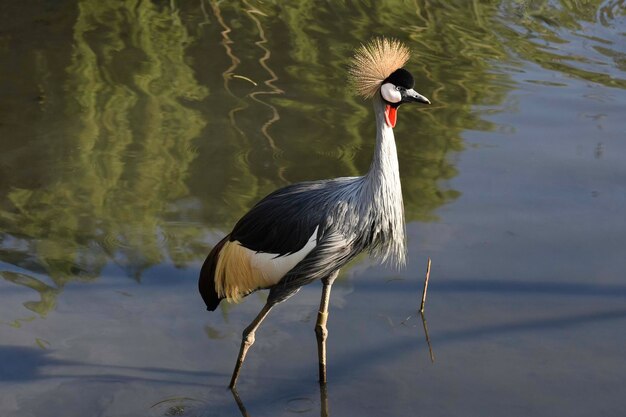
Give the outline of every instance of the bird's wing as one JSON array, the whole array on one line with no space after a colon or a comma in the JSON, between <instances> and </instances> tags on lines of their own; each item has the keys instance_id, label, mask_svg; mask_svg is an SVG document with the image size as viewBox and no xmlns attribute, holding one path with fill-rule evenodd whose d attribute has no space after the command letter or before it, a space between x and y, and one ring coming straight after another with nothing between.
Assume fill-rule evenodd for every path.
<instances>
[{"instance_id":1,"label":"bird's wing","mask_svg":"<svg viewBox=\"0 0 626 417\"><path fill-rule=\"evenodd\" d=\"M339 178L337 179L294 184L275 191L256 204L235 226L227 242L221 250L215 273L215 283L218 296L237 300L258 288L270 288L283 281L289 275L287 287L300 286L317 278L316 267L324 267L323 263L332 259L328 255L332 254L335 260L341 258L339 251L344 250L347 245L341 234L329 232L327 213L333 202L337 202L336 193L357 178Z\"/></svg>"},{"instance_id":2,"label":"bird's wing","mask_svg":"<svg viewBox=\"0 0 626 417\"><path fill-rule=\"evenodd\" d=\"M255 252L263 252L283 256L300 251L309 241L312 234L320 224L323 217L325 196L329 188L330 180L294 184L277 190L260 201L246 214L238 221L230 235L230 241L237 241L242 246Z\"/></svg>"},{"instance_id":3,"label":"bird's wing","mask_svg":"<svg viewBox=\"0 0 626 417\"><path fill-rule=\"evenodd\" d=\"M295 184L279 189L258 202L235 226L219 253L215 268L215 290L219 298L227 298L237 301L242 297L258 289L271 287L280 281L284 275L306 257L317 244L319 226L322 216L319 206L319 198L324 192L325 182Z\"/></svg>"},{"instance_id":4,"label":"bird's wing","mask_svg":"<svg viewBox=\"0 0 626 417\"><path fill-rule=\"evenodd\" d=\"M342 267L356 255L352 245L346 239L341 233L334 231L321 232L321 237L316 245L307 256L288 272L284 276L278 283L271 288L268 300L268 302L282 302L298 291L303 286L315 280L327 277Z\"/></svg>"}]
</instances>

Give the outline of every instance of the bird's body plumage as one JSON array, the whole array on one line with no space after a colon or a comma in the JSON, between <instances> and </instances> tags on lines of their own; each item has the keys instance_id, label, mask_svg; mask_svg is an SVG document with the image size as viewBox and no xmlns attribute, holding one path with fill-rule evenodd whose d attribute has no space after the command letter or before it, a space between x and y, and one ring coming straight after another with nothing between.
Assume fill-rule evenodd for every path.
<instances>
[{"instance_id":1,"label":"bird's body plumage","mask_svg":"<svg viewBox=\"0 0 626 417\"><path fill-rule=\"evenodd\" d=\"M402 67L409 57L408 48L397 41L380 38L361 46L356 52L349 71L355 93L372 99L377 126L375 151L369 171L361 177L346 177L293 184L277 190L258 202L210 252L201 270L199 284L200 292L209 310L215 310L223 298L236 302L257 289L271 289L265 307L244 331L241 348L230 386L234 387L248 349L253 343L256 330L274 305L287 299L303 286L316 280L322 280L323 289L316 327L320 368L320 382L326 381L326 324L330 289L340 269L361 252L367 251L378 260L400 266L405 264L405 227L398 161L393 130L397 119L397 108L403 103L416 102L431 103L413 89L413 76Z\"/></svg>"},{"instance_id":2,"label":"bird's body plumage","mask_svg":"<svg viewBox=\"0 0 626 417\"><path fill-rule=\"evenodd\" d=\"M213 269L204 268L200 279L214 281L215 291L208 295L210 307L223 298L237 300L257 289L272 288L270 296L282 300L293 294L303 285L332 273L364 250L369 250L372 255L382 261L388 261L401 266L405 260L404 218L397 157L393 132L382 119L378 121L378 135L374 159L368 173L360 177L346 177L293 184L275 191L260 201L237 223L225 242L207 258L206 265L216 264ZM379 99L376 105L383 106ZM321 251L325 257L318 256Z\"/></svg>"}]
</instances>

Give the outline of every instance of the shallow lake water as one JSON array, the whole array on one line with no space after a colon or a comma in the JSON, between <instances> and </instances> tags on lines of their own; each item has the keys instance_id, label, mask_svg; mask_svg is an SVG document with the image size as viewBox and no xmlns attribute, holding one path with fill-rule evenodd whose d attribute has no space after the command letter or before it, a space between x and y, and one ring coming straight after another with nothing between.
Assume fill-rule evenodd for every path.
<instances>
[{"instance_id":1,"label":"shallow lake water","mask_svg":"<svg viewBox=\"0 0 626 417\"><path fill-rule=\"evenodd\" d=\"M0 416L409 416L623 416L626 402L626 10L625 1L405 1L371 2L145 1L114 1L2 2L0 10ZM199 267L210 249L258 199L280 186L303 180L364 174L375 144L372 107L350 93L345 70L355 46L376 34L402 39L414 52L407 68L417 77L416 90L433 100L431 107L401 107L396 130L408 232L408 266L398 272L361 257L343 270L330 298L328 385L322 392L317 382L317 349L313 328L322 285L314 283L274 309L259 331L240 376L237 399L227 388L243 330L263 305L265 293L255 293L236 306L223 303L215 313L207 312L196 290ZM424 323L418 312L427 258L433 261Z\"/></svg>"}]
</instances>

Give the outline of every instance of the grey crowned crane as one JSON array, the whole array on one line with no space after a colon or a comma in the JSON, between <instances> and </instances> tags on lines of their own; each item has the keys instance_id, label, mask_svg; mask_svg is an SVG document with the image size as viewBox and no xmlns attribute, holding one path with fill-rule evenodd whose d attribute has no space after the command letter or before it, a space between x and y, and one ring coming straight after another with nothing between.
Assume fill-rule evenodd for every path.
<instances>
[{"instance_id":1,"label":"grey crowned crane","mask_svg":"<svg viewBox=\"0 0 626 417\"><path fill-rule=\"evenodd\" d=\"M431 103L428 99L415 91L413 77L403 66L409 59L409 49L399 41L377 38L357 48L350 67L351 86L359 96L372 99L377 125L375 153L369 171L362 177L346 177L293 184L275 191L257 203L210 252L201 269L199 281L199 290L208 310L214 311L222 299L236 302L258 289L270 289L267 302L254 320L243 332L242 343L230 384L234 388L247 352L255 340L255 332L273 307L293 295L303 286L319 279L324 284L315 329L317 335L320 383L326 383L326 326L331 287L340 269L361 252L367 250L376 259L399 267L405 265L405 224L397 155L393 129L396 124L397 108L404 103Z\"/></svg>"}]
</instances>

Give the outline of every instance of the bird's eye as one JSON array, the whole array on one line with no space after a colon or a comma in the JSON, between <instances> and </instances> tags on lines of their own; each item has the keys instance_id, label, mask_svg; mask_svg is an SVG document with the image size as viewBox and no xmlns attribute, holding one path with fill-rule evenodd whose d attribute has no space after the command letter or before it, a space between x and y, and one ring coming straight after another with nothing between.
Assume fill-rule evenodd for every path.
<instances>
[{"instance_id":1,"label":"bird's eye","mask_svg":"<svg viewBox=\"0 0 626 417\"><path fill-rule=\"evenodd\" d=\"M400 91L401 87L400 86L396 86L395 89L398 91Z\"/></svg>"}]
</instances>

